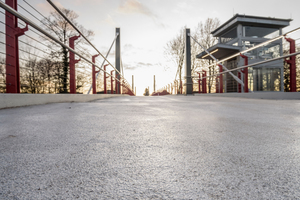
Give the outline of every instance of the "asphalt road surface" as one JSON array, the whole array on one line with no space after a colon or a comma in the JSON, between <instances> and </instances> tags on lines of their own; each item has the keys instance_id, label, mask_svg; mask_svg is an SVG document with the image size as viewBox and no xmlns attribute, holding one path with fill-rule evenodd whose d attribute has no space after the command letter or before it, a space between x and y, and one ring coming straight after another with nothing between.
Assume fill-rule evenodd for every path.
<instances>
[{"instance_id":1,"label":"asphalt road surface","mask_svg":"<svg viewBox=\"0 0 300 200\"><path fill-rule=\"evenodd\" d=\"M300 199L300 101L264 100L194 96L163 96L159 97L120 97L85 103L62 103L6 109L0 110L0 199Z\"/></svg>"}]
</instances>

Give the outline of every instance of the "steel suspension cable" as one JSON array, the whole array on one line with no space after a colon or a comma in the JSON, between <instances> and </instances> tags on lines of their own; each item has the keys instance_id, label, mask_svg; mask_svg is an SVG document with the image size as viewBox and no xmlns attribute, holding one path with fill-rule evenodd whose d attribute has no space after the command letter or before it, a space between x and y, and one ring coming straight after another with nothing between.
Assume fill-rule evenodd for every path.
<instances>
[{"instance_id":1,"label":"steel suspension cable","mask_svg":"<svg viewBox=\"0 0 300 200\"><path fill-rule=\"evenodd\" d=\"M41 28L33 22L21 14L17 11L13 9L9 6L4 3L5 2L0 1L0 7L1 7L9 12L22 20L30 25L34 28L42 33L54 41L59 44L63 47L67 49L80 57L85 60L89 63L96 66L99 69L103 71L110 76L111 76L110 73L107 72L101 69L98 65L94 64L94 63L77 52L73 49L63 43ZM116 80L120 81L119 79L115 78Z\"/></svg>"},{"instance_id":2,"label":"steel suspension cable","mask_svg":"<svg viewBox=\"0 0 300 200\"><path fill-rule=\"evenodd\" d=\"M62 29L60 27L56 25L52 22L46 17L42 14L29 3L25 0L23 0L25 3L38 13L45 19L50 23L55 26L55 27L61 31Z\"/></svg>"},{"instance_id":3,"label":"steel suspension cable","mask_svg":"<svg viewBox=\"0 0 300 200\"><path fill-rule=\"evenodd\" d=\"M67 21L83 38L97 51L100 56L106 60L108 64L112 66L115 70L116 71L119 73L120 73L104 56L92 43L88 40L76 26L65 16L62 12L51 0L47 0L50 5ZM119 35L118 33L116 37Z\"/></svg>"},{"instance_id":4,"label":"steel suspension cable","mask_svg":"<svg viewBox=\"0 0 300 200\"><path fill-rule=\"evenodd\" d=\"M113 46L118 36L118 34L114 39L106 55L106 59L108 57ZM100 69L102 69L102 67L103 67L106 60L105 58L103 61ZM89 94L92 88L92 85L91 85L87 94ZM100 71L99 71L96 76L96 81L99 75Z\"/></svg>"},{"instance_id":5,"label":"steel suspension cable","mask_svg":"<svg viewBox=\"0 0 300 200\"><path fill-rule=\"evenodd\" d=\"M190 35L192 34L188 34L188 36L192 38L206 53L210 55L210 57L214 59L217 64L218 60L205 48L192 36ZM236 76L232 73L233 72L228 71L228 68L224 66L224 65L220 63L221 66L228 72L229 72L229 73L236 81L242 85L242 87L244 87L244 83Z\"/></svg>"}]
</instances>

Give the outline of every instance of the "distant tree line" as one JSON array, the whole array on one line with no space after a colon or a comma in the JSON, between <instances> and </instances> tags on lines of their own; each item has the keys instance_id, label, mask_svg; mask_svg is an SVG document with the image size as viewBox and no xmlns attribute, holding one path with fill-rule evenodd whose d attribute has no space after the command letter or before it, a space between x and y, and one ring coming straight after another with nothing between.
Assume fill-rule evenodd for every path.
<instances>
[{"instance_id":1,"label":"distant tree line","mask_svg":"<svg viewBox=\"0 0 300 200\"><path fill-rule=\"evenodd\" d=\"M183 27L175 38L168 42L166 46L165 53L176 63L177 67L177 71L179 82L180 83L182 79L182 70L184 65L185 53L185 31L186 27ZM220 20L217 18L207 18L205 22L201 22L191 31L191 35L204 47L207 49L214 45L218 42L218 39L212 36L211 33L214 30L220 25ZM191 52L192 76L197 75L196 70L204 69L208 71L208 74L214 74L216 70L215 66L206 67L212 63L212 60L200 59L196 59L196 55L203 51L200 46L191 39ZM214 86L213 82L215 80L210 76L207 81L208 89L209 94ZM179 83L177 90L180 91L182 86ZM196 88L193 90L197 90Z\"/></svg>"}]
</instances>

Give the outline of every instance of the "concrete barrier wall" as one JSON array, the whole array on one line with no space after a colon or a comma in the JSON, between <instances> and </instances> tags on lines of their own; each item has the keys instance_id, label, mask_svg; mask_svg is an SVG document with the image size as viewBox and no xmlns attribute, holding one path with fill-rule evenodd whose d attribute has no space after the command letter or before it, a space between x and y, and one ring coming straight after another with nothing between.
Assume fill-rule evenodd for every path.
<instances>
[{"instance_id":1,"label":"concrete barrier wall","mask_svg":"<svg viewBox=\"0 0 300 200\"><path fill-rule=\"evenodd\" d=\"M127 96L129 95L109 94L97 94L93 95L81 94L0 94L0 109L7 108L25 106L44 104L51 103L73 102L84 102L102 99L116 97Z\"/></svg>"},{"instance_id":2,"label":"concrete barrier wall","mask_svg":"<svg viewBox=\"0 0 300 200\"><path fill-rule=\"evenodd\" d=\"M287 100L300 100L300 92L256 92L254 93L221 93L205 94L201 94L195 93L195 95L211 96L220 97L233 97L242 98L261 99L268 99Z\"/></svg>"}]
</instances>

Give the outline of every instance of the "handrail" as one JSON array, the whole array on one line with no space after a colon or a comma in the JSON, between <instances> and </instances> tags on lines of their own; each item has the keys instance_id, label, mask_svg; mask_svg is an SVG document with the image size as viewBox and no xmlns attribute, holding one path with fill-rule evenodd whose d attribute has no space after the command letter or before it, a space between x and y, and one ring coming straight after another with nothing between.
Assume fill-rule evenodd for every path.
<instances>
[{"instance_id":1,"label":"handrail","mask_svg":"<svg viewBox=\"0 0 300 200\"><path fill-rule=\"evenodd\" d=\"M21 14L17 11L13 9L12 8L1 1L0 2L0 7L1 7L12 14L19 18L25 22L30 25L34 28L42 33L54 41L75 54L89 63L95 66L99 69L103 71L110 76L111 76L110 74L102 69L97 65L88 59L86 58L76 51L63 43L44 30L33 22ZM120 81L120 80L114 77L116 80Z\"/></svg>"},{"instance_id":2,"label":"handrail","mask_svg":"<svg viewBox=\"0 0 300 200\"><path fill-rule=\"evenodd\" d=\"M253 67L254 66L263 64L274 61L282 59L293 56L299 55L300 54L300 50L299 52L294 53L279 57L271 59L264 61L259 62L247 65L246 65L232 69L231 69L227 71L222 72L208 76L207 76L200 78L200 79L207 78L215 76L222 74L226 74L225 73L234 71L242 69L249 67ZM196 78L198 80L199 78L197 78L199 76L192 76L192 78Z\"/></svg>"}]
</instances>

